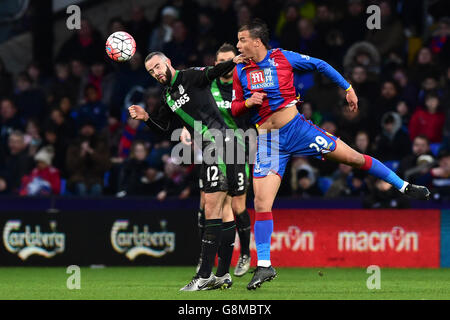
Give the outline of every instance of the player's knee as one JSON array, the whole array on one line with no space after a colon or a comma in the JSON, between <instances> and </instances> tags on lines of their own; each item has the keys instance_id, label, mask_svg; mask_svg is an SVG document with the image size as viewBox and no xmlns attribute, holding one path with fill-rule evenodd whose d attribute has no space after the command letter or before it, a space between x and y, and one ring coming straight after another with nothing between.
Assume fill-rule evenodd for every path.
<instances>
[{"instance_id":1,"label":"player's knee","mask_svg":"<svg viewBox=\"0 0 450 320\"><path fill-rule=\"evenodd\" d=\"M232 204L232 209L234 214L239 214L243 212L246 208L245 199L236 199L236 202L234 198Z\"/></svg>"},{"instance_id":2,"label":"player's knee","mask_svg":"<svg viewBox=\"0 0 450 320\"><path fill-rule=\"evenodd\" d=\"M254 207L255 205L255 211L258 212L268 212L272 210L272 201L268 200L267 197L260 196L256 196L255 194Z\"/></svg>"},{"instance_id":3,"label":"player's knee","mask_svg":"<svg viewBox=\"0 0 450 320\"><path fill-rule=\"evenodd\" d=\"M364 165L365 161L365 160L362 154L355 152L356 153L347 156L347 164L355 168L359 168Z\"/></svg>"}]
</instances>

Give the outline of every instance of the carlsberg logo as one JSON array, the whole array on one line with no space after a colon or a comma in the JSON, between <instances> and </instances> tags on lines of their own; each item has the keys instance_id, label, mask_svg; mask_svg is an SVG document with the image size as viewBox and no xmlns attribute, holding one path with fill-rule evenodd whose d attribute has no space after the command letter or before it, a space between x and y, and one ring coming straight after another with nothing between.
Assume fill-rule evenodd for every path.
<instances>
[{"instance_id":1,"label":"carlsberg logo","mask_svg":"<svg viewBox=\"0 0 450 320\"><path fill-rule=\"evenodd\" d=\"M19 231L22 224L20 220L8 220L3 229L3 242L6 250L17 255L24 261L30 256L36 254L48 258L55 256L56 254L64 252L65 248L65 234L56 231L56 221L50 221L50 228L53 232L41 232L41 225L37 225L33 228L29 225L25 225L24 231Z\"/></svg>"},{"instance_id":2,"label":"carlsberg logo","mask_svg":"<svg viewBox=\"0 0 450 320\"><path fill-rule=\"evenodd\" d=\"M136 224L131 228L132 230L127 231L129 223L128 220L118 220L114 222L111 231L111 243L114 250L119 253L124 253L129 260L133 260L139 255L143 254L155 257L161 257L170 252L175 251L175 233L163 231L159 232L149 232L149 227L144 224L143 231L139 232L139 228ZM167 221L161 221L160 224L162 229L164 229Z\"/></svg>"}]
</instances>

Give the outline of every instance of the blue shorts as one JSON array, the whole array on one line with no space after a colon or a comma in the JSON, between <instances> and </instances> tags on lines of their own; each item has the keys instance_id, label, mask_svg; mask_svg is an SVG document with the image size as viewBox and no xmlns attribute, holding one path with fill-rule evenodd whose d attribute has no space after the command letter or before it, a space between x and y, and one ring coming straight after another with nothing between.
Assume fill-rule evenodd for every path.
<instances>
[{"instance_id":1,"label":"blue shorts","mask_svg":"<svg viewBox=\"0 0 450 320\"><path fill-rule=\"evenodd\" d=\"M336 147L336 137L315 125L310 121L305 119L303 115L297 114L291 121L278 130L272 130L267 133L258 135L256 158L253 173L253 178L261 178L271 174L278 174L281 178L285 171L286 165L292 156L315 156L322 159L324 154L334 151Z\"/></svg>"}]
</instances>

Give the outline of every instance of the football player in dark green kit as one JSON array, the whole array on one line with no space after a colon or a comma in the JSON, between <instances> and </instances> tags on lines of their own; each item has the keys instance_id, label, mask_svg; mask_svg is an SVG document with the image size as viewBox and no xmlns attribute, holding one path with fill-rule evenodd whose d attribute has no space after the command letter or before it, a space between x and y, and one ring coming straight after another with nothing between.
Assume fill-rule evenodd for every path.
<instances>
[{"instance_id":1,"label":"football player in dark green kit","mask_svg":"<svg viewBox=\"0 0 450 320\"><path fill-rule=\"evenodd\" d=\"M180 290L185 291L197 291L215 288L220 279L211 272L213 267L215 257L218 252L220 244L224 242L222 230L230 229L235 235L234 218L231 210L226 209L232 205L226 206L227 192L238 189L238 178L235 172L236 163L225 163L226 155L225 144L230 140L227 136L229 130L218 108L210 88L213 80L233 71L236 64L244 61L241 56L237 56L232 60L220 63L213 67L191 68L184 70L174 70L169 59L162 52L153 52L146 57L145 66L150 75L166 87L163 95L164 103L160 108L149 115L141 106L133 105L128 108L131 118L142 120L152 129L168 131L171 121L177 118L185 124L192 136L201 135L202 141L201 145L203 152L203 169L207 178L204 182L205 200L205 231L202 241L201 256L202 262L199 270L190 283ZM230 262L219 264L217 275L227 274ZM231 261L232 248L229 244L227 251L227 260ZM211 155L215 155L215 161L205 161L205 155ZM223 286L231 286L224 281ZM229 239L234 243L234 237Z\"/></svg>"},{"instance_id":2,"label":"football player in dark green kit","mask_svg":"<svg viewBox=\"0 0 450 320\"><path fill-rule=\"evenodd\" d=\"M236 220L236 226L240 241L240 256L234 272L234 276L242 276L249 270L250 264L250 230L251 232L250 218L246 206L246 195L249 183L249 165L247 156L245 165L236 166L238 185L238 190L230 190L229 195L233 213ZM245 131L253 127L245 116L236 118L231 115L231 104L233 95L232 90L232 81L233 73L231 72L213 80L211 84L211 92L214 98L226 124L231 129L236 130L241 129ZM233 45L225 43L220 47L216 53L216 64L224 62L232 59L237 55L237 51ZM200 207L198 215L198 223L200 238L203 239L205 217L204 210L204 202L203 181L205 178L204 172L201 172L199 182L201 193ZM181 137L182 142L186 144L191 144L189 131L185 127ZM237 139L237 143L244 143L245 150L249 151L248 140L244 139L238 131L235 132ZM201 263L199 260L198 268Z\"/></svg>"}]
</instances>

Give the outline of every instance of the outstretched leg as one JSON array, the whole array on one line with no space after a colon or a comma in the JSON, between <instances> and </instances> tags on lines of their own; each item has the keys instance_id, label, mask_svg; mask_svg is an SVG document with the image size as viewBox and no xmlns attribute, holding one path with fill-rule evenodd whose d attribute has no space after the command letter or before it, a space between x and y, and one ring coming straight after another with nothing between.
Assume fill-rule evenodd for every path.
<instances>
[{"instance_id":1,"label":"outstretched leg","mask_svg":"<svg viewBox=\"0 0 450 320\"><path fill-rule=\"evenodd\" d=\"M349 165L355 168L367 171L370 174L392 185L401 192L412 197L417 199L428 200L430 196L430 193L426 187L413 185L403 180L396 174L377 159L367 155L362 154L353 149L340 139L336 140L336 149L333 151L324 155L324 158Z\"/></svg>"}]
</instances>

